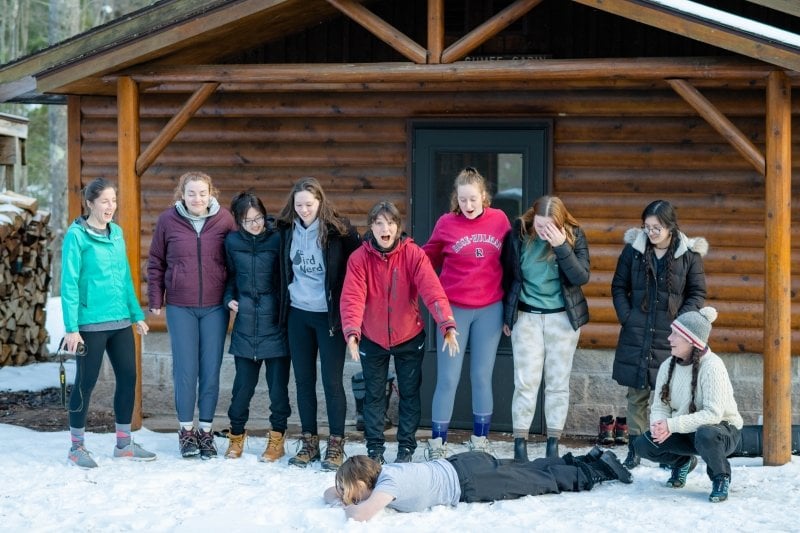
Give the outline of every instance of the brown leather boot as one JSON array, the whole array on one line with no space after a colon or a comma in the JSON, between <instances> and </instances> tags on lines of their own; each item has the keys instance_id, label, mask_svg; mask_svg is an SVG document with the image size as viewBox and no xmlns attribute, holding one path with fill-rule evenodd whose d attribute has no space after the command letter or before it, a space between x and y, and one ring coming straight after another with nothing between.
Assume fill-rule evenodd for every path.
<instances>
[{"instance_id":1,"label":"brown leather boot","mask_svg":"<svg viewBox=\"0 0 800 533\"><path fill-rule=\"evenodd\" d=\"M265 450L259 459L260 462L275 462L285 455L284 443L285 439L284 434L277 431L269 430L267 445Z\"/></svg>"},{"instance_id":2,"label":"brown leather boot","mask_svg":"<svg viewBox=\"0 0 800 533\"><path fill-rule=\"evenodd\" d=\"M322 470L329 471L336 471L342 465L345 456L344 449L344 437L332 435L328 439L326 451L324 459L321 464Z\"/></svg>"},{"instance_id":3,"label":"brown leather boot","mask_svg":"<svg viewBox=\"0 0 800 533\"><path fill-rule=\"evenodd\" d=\"M246 431L239 435L231 433L228 434L228 447L224 457L227 459L236 459L240 458L243 452L246 436Z\"/></svg>"},{"instance_id":4,"label":"brown leather boot","mask_svg":"<svg viewBox=\"0 0 800 533\"><path fill-rule=\"evenodd\" d=\"M311 462L320 460L319 437L310 433L303 433L299 441L300 448L295 457L289 459L289 464L292 465L302 467L307 467Z\"/></svg>"}]
</instances>

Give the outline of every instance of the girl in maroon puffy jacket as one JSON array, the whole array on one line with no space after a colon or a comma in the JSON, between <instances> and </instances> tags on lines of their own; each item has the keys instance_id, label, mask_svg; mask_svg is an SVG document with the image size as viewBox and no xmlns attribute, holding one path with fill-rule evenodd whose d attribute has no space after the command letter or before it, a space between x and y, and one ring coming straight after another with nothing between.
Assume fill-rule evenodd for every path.
<instances>
[{"instance_id":1,"label":"girl in maroon puffy jacket","mask_svg":"<svg viewBox=\"0 0 800 533\"><path fill-rule=\"evenodd\" d=\"M424 251L403 233L400 213L391 202L379 202L369 212L367 222L370 228L362 246L350 256L341 297L342 328L352 359L361 362L365 384L364 423L369 457L383 463L384 443L385 384L390 355L394 360L400 399L397 437L398 451L396 462L411 462L416 446L415 435L421 415L420 400L421 370L424 352L425 333L418 303L420 295L444 336L442 350L454 355L459 351L455 321L448 300L432 266Z\"/></svg>"},{"instance_id":2,"label":"girl in maroon puffy jacket","mask_svg":"<svg viewBox=\"0 0 800 533\"><path fill-rule=\"evenodd\" d=\"M147 269L149 306L152 313L159 314L166 303L166 318L171 341L175 403L179 425L179 447L183 457L201 456L205 460L217 456L212 431L212 424L219 393L219 375L230 311L222 304L227 275L225 259L224 238L237 228L233 216L216 200L217 192L208 175L201 172L189 172L181 176L175 192L175 204L159 216L151 244ZM199 412L199 430L195 430L193 422L196 406Z\"/></svg>"}]
</instances>

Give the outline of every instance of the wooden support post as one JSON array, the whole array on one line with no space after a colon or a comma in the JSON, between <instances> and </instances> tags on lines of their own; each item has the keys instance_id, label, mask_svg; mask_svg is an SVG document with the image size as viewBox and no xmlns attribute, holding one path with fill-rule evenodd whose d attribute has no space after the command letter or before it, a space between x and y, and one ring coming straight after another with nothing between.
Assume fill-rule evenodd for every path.
<instances>
[{"instance_id":1,"label":"wooden support post","mask_svg":"<svg viewBox=\"0 0 800 533\"><path fill-rule=\"evenodd\" d=\"M766 151L767 156L766 175L766 216L764 332L763 375L764 386L763 397L763 411L764 465L777 466L788 463L791 458L791 241L791 87L785 72L775 71L769 75L767 84Z\"/></svg>"},{"instance_id":2,"label":"wooden support post","mask_svg":"<svg viewBox=\"0 0 800 533\"><path fill-rule=\"evenodd\" d=\"M137 159L136 164L136 175L141 176L175 137L189 120L208 98L212 93L213 95L220 83L204 83L198 90L194 92L184 105L142 152Z\"/></svg>"},{"instance_id":3,"label":"wooden support post","mask_svg":"<svg viewBox=\"0 0 800 533\"><path fill-rule=\"evenodd\" d=\"M441 63L451 63L463 58L476 48L511 24L541 2L543 0L518 0L476 28L447 48L442 54Z\"/></svg>"},{"instance_id":4,"label":"wooden support post","mask_svg":"<svg viewBox=\"0 0 800 533\"><path fill-rule=\"evenodd\" d=\"M137 298L141 298L140 246L141 224L140 216L141 194L139 177L136 172L136 164L140 146L139 102L138 84L129 77L123 76L118 79L117 86L118 142L118 219L125 237L127 253L134 288ZM136 372L137 377L132 429L140 429L142 422L142 386L141 382L142 370L141 352L142 344L140 335L134 335Z\"/></svg>"},{"instance_id":5,"label":"wooden support post","mask_svg":"<svg viewBox=\"0 0 800 533\"><path fill-rule=\"evenodd\" d=\"M765 157L756 146L720 111L695 88L685 80L679 79L667 79L667 83L690 105L746 159L752 164L761 175L765 175Z\"/></svg>"},{"instance_id":6,"label":"wooden support post","mask_svg":"<svg viewBox=\"0 0 800 533\"><path fill-rule=\"evenodd\" d=\"M428 54L429 52L428 62L432 64L440 64L441 58L444 47L444 0L428 0L428 20L427 24L428 36Z\"/></svg>"},{"instance_id":7,"label":"wooden support post","mask_svg":"<svg viewBox=\"0 0 800 533\"><path fill-rule=\"evenodd\" d=\"M332 5L404 56L417 64L427 64L427 51L421 46L397 29L370 11L362 5L352 0L326 0Z\"/></svg>"},{"instance_id":8,"label":"wooden support post","mask_svg":"<svg viewBox=\"0 0 800 533\"><path fill-rule=\"evenodd\" d=\"M67 215L67 225L82 213L82 180L81 133L80 129L81 119L81 96L67 96L67 103Z\"/></svg>"}]
</instances>

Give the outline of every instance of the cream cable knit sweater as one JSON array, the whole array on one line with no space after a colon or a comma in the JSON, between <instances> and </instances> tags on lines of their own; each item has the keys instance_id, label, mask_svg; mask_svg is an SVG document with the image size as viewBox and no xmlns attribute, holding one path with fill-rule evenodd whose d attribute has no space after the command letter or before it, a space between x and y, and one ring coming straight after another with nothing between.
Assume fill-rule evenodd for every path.
<instances>
[{"instance_id":1,"label":"cream cable knit sweater","mask_svg":"<svg viewBox=\"0 0 800 533\"><path fill-rule=\"evenodd\" d=\"M726 421L740 430L744 424L739 413L727 370L721 358L709 350L700 360L695 397L696 412L690 414L692 369L691 365L683 366L679 364L675 367L670 385L671 397L669 405L665 405L660 398L662 386L667 380L671 358L666 360L660 367L658 372L654 398L650 416L651 423L666 418L671 433L694 433L700 425L717 424Z\"/></svg>"}]
</instances>

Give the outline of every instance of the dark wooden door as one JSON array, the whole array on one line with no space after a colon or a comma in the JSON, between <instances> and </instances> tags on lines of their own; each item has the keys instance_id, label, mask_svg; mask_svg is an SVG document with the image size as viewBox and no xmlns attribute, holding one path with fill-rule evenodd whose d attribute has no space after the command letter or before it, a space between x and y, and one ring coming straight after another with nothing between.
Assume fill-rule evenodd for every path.
<instances>
[{"instance_id":1,"label":"dark wooden door","mask_svg":"<svg viewBox=\"0 0 800 533\"><path fill-rule=\"evenodd\" d=\"M487 179L493 199L492 206L503 210L512 222L537 198L550 190L551 148L550 123L545 121L525 122L421 122L411 124L412 146L412 179L410 232L418 244L425 244L437 219L448 210L454 180L459 171L468 165L474 167ZM498 349L493 378L494 411L491 425L494 430L512 431L511 400L513 392L513 361L510 339L503 335ZM435 326L428 317L426 350L423 368L422 403L422 425L430 425L432 397L436 382L436 362L437 352ZM470 354L466 351L450 427L456 429L472 429L471 388L469 377ZM537 412L530 431L543 434L545 426L541 412L542 394L540 390ZM462 339L462 349L466 349L466 339Z\"/></svg>"}]
</instances>

